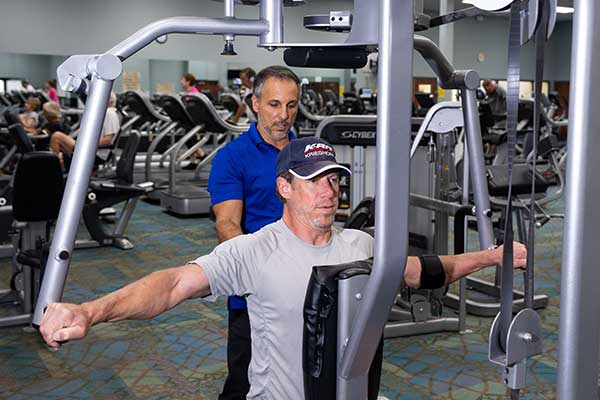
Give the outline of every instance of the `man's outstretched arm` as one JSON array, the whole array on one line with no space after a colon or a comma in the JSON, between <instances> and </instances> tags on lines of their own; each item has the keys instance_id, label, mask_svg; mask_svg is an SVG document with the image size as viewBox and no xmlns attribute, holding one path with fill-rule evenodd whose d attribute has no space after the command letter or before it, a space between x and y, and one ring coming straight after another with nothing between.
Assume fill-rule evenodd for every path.
<instances>
[{"instance_id":1,"label":"man's outstretched arm","mask_svg":"<svg viewBox=\"0 0 600 400\"><path fill-rule=\"evenodd\" d=\"M501 265L502 261L503 246L493 249L470 252L458 255L439 256L445 274L445 286L485 267L495 265ZM421 279L422 267L418 257L408 257L407 264L402 284L414 288L419 288L421 284ZM513 251L514 269L520 269L526 265L527 251L525 246L520 243L514 242L513 247Z\"/></svg>"},{"instance_id":2,"label":"man's outstretched arm","mask_svg":"<svg viewBox=\"0 0 600 400\"><path fill-rule=\"evenodd\" d=\"M61 342L84 338L91 327L102 322L110 322L128 319L147 319L152 318L188 299L210 295L209 282L204 270L196 264L188 264L183 266L154 272L143 278L101 298L80 305L63 303L50 303L47 307L40 325L40 332L47 343L52 347L56 348L60 347Z\"/></svg>"}]
</instances>

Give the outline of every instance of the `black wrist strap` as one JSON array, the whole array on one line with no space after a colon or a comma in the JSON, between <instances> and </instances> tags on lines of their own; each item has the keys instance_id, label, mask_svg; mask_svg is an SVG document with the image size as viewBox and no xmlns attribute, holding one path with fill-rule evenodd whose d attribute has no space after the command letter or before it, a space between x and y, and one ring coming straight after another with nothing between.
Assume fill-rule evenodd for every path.
<instances>
[{"instance_id":1,"label":"black wrist strap","mask_svg":"<svg viewBox=\"0 0 600 400\"><path fill-rule=\"evenodd\" d=\"M436 289L444 286L446 279L446 274L440 259L438 256L432 255L422 255L418 257L421 264L420 287L422 289Z\"/></svg>"}]
</instances>

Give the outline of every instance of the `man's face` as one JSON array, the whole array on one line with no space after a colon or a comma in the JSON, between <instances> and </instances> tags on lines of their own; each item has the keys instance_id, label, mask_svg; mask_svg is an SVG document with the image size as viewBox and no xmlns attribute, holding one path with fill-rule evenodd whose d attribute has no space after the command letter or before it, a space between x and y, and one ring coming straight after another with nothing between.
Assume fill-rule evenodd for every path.
<instances>
[{"instance_id":1,"label":"man's face","mask_svg":"<svg viewBox=\"0 0 600 400\"><path fill-rule=\"evenodd\" d=\"M485 92L489 95L493 94L496 90L496 84L492 82L485 86L484 87Z\"/></svg>"},{"instance_id":2,"label":"man's face","mask_svg":"<svg viewBox=\"0 0 600 400\"><path fill-rule=\"evenodd\" d=\"M299 91L295 82L290 80L284 80L272 77L264 81L262 93L260 98L253 96L252 101L253 108L257 112L258 126L260 133L276 141L287 138L288 132L295 120L298 110Z\"/></svg>"},{"instance_id":3,"label":"man's face","mask_svg":"<svg viewBox=\"0 0 600 400\"><path fill-rule=\"evenodd\" d=\"M306 226L318 231L323 232L329 231L333 223L338 206L339 182L339 172L327 171L310 180L294 178L291 184L289 199L286 199L286 206L297 219Z\"/></svg>"}]
</instances>

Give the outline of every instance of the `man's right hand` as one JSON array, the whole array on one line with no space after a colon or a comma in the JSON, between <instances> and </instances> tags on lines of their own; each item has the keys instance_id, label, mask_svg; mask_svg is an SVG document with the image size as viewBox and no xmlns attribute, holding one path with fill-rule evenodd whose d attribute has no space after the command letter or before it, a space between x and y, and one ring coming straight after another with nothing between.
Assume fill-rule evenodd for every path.
<instances>
[{"instance_id":1,"label":"man's right hand","mask_svg":"<svg viewBox=\"0 0 600 400\"><path fill-rule=\"evenodd\" d=\"M91 326L91 322L89 314L82 305L78 305L65 303L50 303L47 307L40 325L40 332L43 338L48 345L54 348L59 348L63 342L84 338Z\"/></svg>"}]
</instances>

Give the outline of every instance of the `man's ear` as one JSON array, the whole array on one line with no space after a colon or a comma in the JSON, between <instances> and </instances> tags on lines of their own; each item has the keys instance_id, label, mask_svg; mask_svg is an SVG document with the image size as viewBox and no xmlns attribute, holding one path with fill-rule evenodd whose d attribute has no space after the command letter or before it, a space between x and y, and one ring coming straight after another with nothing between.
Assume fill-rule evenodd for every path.
<instances>
[{"instance_id":1,"label":"man's ear","mask_svg":"<svg viewBox=\"0 0 600 400\"><path fill-rule=\"evenodd\" d=\"M291 198L292 184L282 177L277 177L276 186L277 184L277 189L279 193L283 198L287 200Z\"/></svg>"},{"instance_id":2,"label":"man's ear","mask_svg":"<svg viewBox=\"0 0 600 400\"><path fill-rule=\"evenodd\" d=\"M252 108L254 112L258 113L259 111L259 101L258 97L253 94L252 97Z\"/></svg>"}]
</instances>

